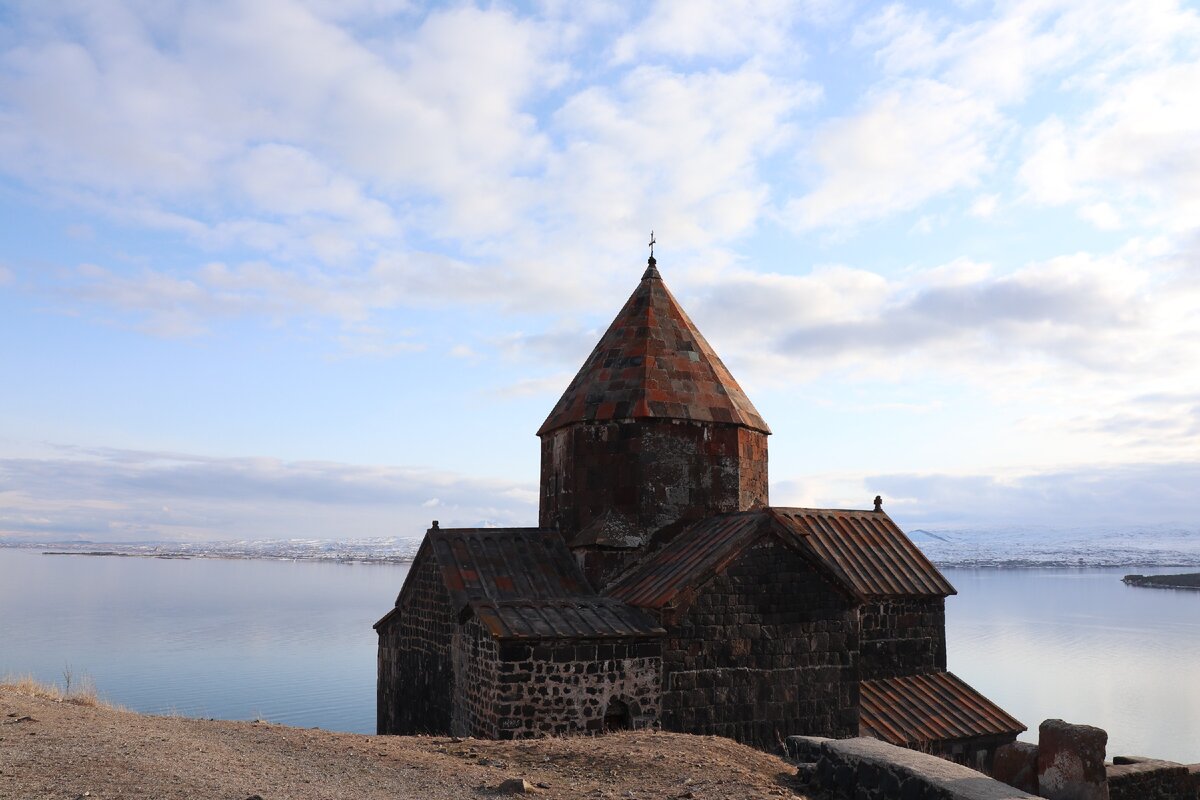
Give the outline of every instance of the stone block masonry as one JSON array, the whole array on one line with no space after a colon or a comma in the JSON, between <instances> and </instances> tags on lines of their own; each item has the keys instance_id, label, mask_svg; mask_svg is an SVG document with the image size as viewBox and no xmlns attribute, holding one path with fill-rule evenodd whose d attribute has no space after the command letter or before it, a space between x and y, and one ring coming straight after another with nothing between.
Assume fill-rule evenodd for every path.
<instances>
[{"instance_id":1,"label":"stone block masonry","mask_svg":"<svg viewBox=\"0 0 1200 800\"><path fill-rule=\"evenodd\" d=\"M379 627L377 714L377 733L385 734L443 733L450 729L453 679L450 652L452 637L458 626L452 615L450 598L442 582L432 555L424 550L414 560L398 612Z\"/></svg>"},{"instance_id":2,"label":"stone block masonry","mask_svg":"<svg viewBox=\"0 0 1200 800\"><path fill-rule=\"evenodd\" d=\"M991 773L993 778L1032 794L1038 794L1038 745L1024 742L1014 742L997 748L992 764Z\"/></svg>"},{"instance_id":3,"label":"stone block masonry","mask_svg":"<svg viewBox=\"0 0 1200 800\"><path fill-rule=\"evenodd\" d=\"M726 736L763 748L775 748L786 736L801 732L841 736L854 736L858 730L857 609L832 588L801 556L778 541L770 538L746 550L723 574L709 582L669 629L663 652L663 727L669 730Z\"/></svg>"},{"instance_id":4,"label":"stone block masonry","mask_svg":"<svg viewBox=\"0 0 1200 800\"><path fill-rule=\"evenodd\" d=\"M944 597L913 599L888 599L865 604L860 611L861 676L863 680L870 680L914 675L946 670L946 650Z\"/></svg>"},{"instance_id":5,"label":"stone block masonry","mask_svg":"<svg viewBox=\"0 0 1200 800\"><path fill-rule=\"evenodd\" d=\"M993 778L1023 789L1027 789L1050 800L1200 800L1200 765L1189 766L1167 761L1141 757L1115 757L1111 763L1105 763L1106 731L1092 726L1076 725L1054 719L1044 721L1039 728L1038 745L1018 742L998 748L991 770Z\"/></svg>"},{"instance_id":6,"label":"stone block masonry","mask_svg":"<svg viewBox=\"0 0 1200 800\"><path fill-rule=\"evenodd\" d=\"M1107 766L1106 770L1110 796L1110 800L1197 800L1197 786L1187 766L1162 760L1134 758L1114 759L1115 763Z\"/></svg>"},{"instance_id":7,"label":"stone block masonry","mask_svg":"<svg viewBox=\"0 0 1200 800\"><path fill-rule=\"evenodd\" d=\"M577 535L604 514L614 521L613 530L602 533L603 550L589 551L583 559L584 572L595 587L601 588L616 576L654 532L674 523L699 519L715 514L746 509L767 504L767 440L764 434L737 426L672 420L631 420L571 425L542 437L540 526L558 529L570 545L575 546Z\"/></svg>"},{"instance_id":8,"label":"stone block masonry","mask_svg":"<svg viewBox=\"0 0 1200 800\"><path fill-rule=\"evenodd\" d=\"M474 619L454 635L453 655L457 692L452 733L500 740L555 735L600 733L613 729L648 727L660 714L661 644L657 640L622 639L617 641L601 639L495 641Z\"/></svg>"},{"instance_id":9,"label":"stone block masonry","mask_svg":"<svg viewBox=\"0 0 1200 800\"><path fill-rule=\"evenodd\" d=\"M861 738L834 740L816 737L794 736L787 739L786 746L789 758L801 764L801 775L807 776L811 786L828 797L849 800L1016 800L1026 800L1035 796L989 778L978 772L935 756L892 745L875 739Z\"/></svg>"}]
</instances>

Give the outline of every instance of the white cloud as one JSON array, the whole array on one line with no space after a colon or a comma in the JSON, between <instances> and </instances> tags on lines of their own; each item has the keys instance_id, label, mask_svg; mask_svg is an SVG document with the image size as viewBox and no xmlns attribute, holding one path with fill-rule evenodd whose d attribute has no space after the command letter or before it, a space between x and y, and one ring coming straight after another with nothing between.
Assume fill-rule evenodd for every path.
<instances>
[{"instance_id":1,"label":"white cloud","mask_svg":"<svg viewBox=\"0 0 1200 800\"><path fill-rule=\"evenodd\" d=\"M1033 200L1052 205L1080 203L1082 215L1102 228L1115 227L1125 215L1170 230L1194 229L1200 210L1200 107L1194 100L1195 88L1200 78L1200 61L1141 72L1108 86L1102 101L1075 123L1054 117L1039 125L1030 138L1030 152L1019 173Z\"/></svg>"},{"instance_id":2,"label":"white cloud","mask_svg":"<svg viewBox=\"0 0 1200 800\"><path fill-rule=\"evenodd\" d=\"M997 209L999 202L999 194L986 194L978 197L973 201L968 210L968 214L977 218L986 219L992 217Z\"/></svg>"},{"instance_id":3,"label":"white cloud","mask_svg":"<svg viewBox=\"0 0 1200 800\"><path fill-rule=\"evenodd\" d=\"M1021 523L1079 528L1088 527L1144 526L1185 523L1193 524L1191 487L1200 475L1200 463L1189 461L1154 465L1142 464L1084 465L1044 472L1024 473L1001 477L978 475L879 475L866 478L863 482L888 496L909 499L899 514L911 524L1008 525Z\"/></svg>"},{"instance_id":4,"label":"white cloud","mask_svg":"<svg viewBox=\"0 0 1200 800\"><path fill-rule=\"evenodd\" d=\"M1054 116L1043 121L1033 137L1032 152L1020 174L1036 200L1053 204L1089 200L1084 216L1102 229L1112 229L1127 214L1118 206L1112 214L1096 203L1112 190L1159 210L1168 205L1183 206L1174 219L1194 218L1196 119L1188 88L1195 85L1195 69L1184 64L1200 38L1200 16L1174 2L1104 2L1081 5L1051 0L998 5L965 22L894 3L857 27L852 42L872 51L884 74L860 112L819 127L807 157L818 162L824 174L811 192L786 204L787 218L799 228L843 227L907 210L950 190L975 184L997 167L1021 118L1031 113L1022 106L1039 88L1068 108L1092 93L1101 100L1078 127Z\"/></svg>"},{"instance_id":5,"label":"white cloud","mask_svg":"<svg viewBox=\"0 0 1200 800\"><path fill-rule=\"evenodd\" d=\"M1193 277L1191 252L1152 241L1136 241L1106 256L1080 254L1034 262L1009 273L999 273L986 264L961 259L933 269L915 269L892 278L849 267L823 267L803 276L733 273L715 277L688 309L743 382L782 392L813 392L825 387L869 386L883 401L910 386L953 387L956 394L970 394L961 411L1004 418L1015 427L999 440L987 433L988 449L1007 452L1002 462L1044 467L1062 460L1064 453L1128 460L1179 460L1200 447L1200 427L1186 402L1150 403L1147 395L1200 397L1200 321L1190 309L1200 302L1200 282ZM955 452L948 459L970 458L968 450Z\"/></svg>"},{"instance_id":6,"label":"white cloud","mask_svg":"<svg viewBox=\"0 0 1200 800\"><path fill-rule=\"evenodd\" d=\"M759 172L759 161L779 149L791 136L790 115L814 99L817 91L807 83L778 81L757 68L746 66L733 71L680 74L662 68L640 67L631 70L615 88L592 86L572 96L554 116L565 142L562 152L555 155L546 174L551 187L552 219L574 231L586 225L589 236L602 241L635 228L670 230L672 249L701 247L746 232L761 216L768 202L767 177Z\"/></svg>"},{"instance_id":7,"label":"white cloud","mask_svg":"<svg viewBox=\"0 0 1200 800\"><path fill-rule=\"evenodd\" d=\"M827 123L816 135L811 154L824 173L818 185L807 194L788 203L783 213L799 229L848 226L913 208L931 198L952 189L977 185L982 174L991 166L986 133L1000 121L990 103L934 80L909 82L871 97L863 112Z\"/></svg>"},{"instance_id":8,"label":"white cloud","mask_svg":"<svg viewBox=\"0 0 1200 800\"><path fill-rule=\"evenodd\" d=\"M648 55L669 55L686 58L725 59L775 53L788 47L793 40L790 29L802 15L819 13L819 8L805 8L803 4L781 0L744 0L740 2L722 2L718 0L657 0L646 16L634 29L620 37L614 45L614 58L620 63L627 63Z\"/></svg>"},{"instance_id":9,"label":"white cloud","mask_svg":"<svg viewBox=\"0 0 1200 800\"><path fill-rule=\"evenodd\" d=\"M845 267L822 267L805 276L742 274L720 278L708 289L695 313L716 326L722 335L743 346L761 348L765 342L779 353L802 359L810 378L823 363L828 369L882 358L914 358L929 366L956 363L969 370L981 360L1047 359L1084 369L1152 371L1162 365L1142 360L1156 350L1161 359L1171 350L1168 328L1179 323L1174 317L1159 327L1169 305L1195 292L1177 281L1161 286L1134 260L1139 253L1120 253L1104 258L1081 255L1051 259L997 277L987 265L962 260L889 280L873 272Z\"/></svg>"},{"instance_id":10,"label":"white cloud","mask_svg":"<svg viewBox=\"0 0 1200 800\"><path fill-rule=\"evenodd\" d=\"M517 482L488 481L412 467L351 465L325 462L287 462L266 458L215 458L186 454L117 450L64 448L59 454L36 458L0 458L0 535L47 540L87 539L97 541L137 540L315 538L361 538L421 533L428 524L429 498L434 497L443 524L470 526L488 523L530 524L536 516L536 499L528 503L529 487Z\"/></svg>"},{"instance_id":11,"label":"white cloud","mask_svg":"<svg viewBox=\"0 0 1200 800\"><path fill-rule=\"evenodd\" d=\"M534 89L558 82L563 72L547 56L550 39L534 21L520 20L506 12L465 7L432 12L418 28L378 49L295 2L275 1L186 10L177 15L147 15L118 4L74 14L64 9L30 9L22 42L5 53L0 86L0 165L32 183L150 203L162 211L192 217L211 217L211 206L198 198L245 199L259 214L331 214L377 237L392 233L395 224L386 204L398 195L419 198L427 209L422 224L468 236L508 227L521 206L523 173L536 164L544 147L533 118L519 108Z\"/></svg>"}]
</instances>

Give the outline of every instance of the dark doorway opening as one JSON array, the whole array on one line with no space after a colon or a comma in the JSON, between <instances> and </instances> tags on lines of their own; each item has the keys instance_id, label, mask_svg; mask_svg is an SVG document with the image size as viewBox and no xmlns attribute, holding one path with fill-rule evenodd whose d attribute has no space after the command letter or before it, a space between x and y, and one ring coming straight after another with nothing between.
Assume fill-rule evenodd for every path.
<instances>
[{"instance_id":1,"label":"dark doorway opening","mask_svg":"<svg viewBox=\"0 0 1200 800\"><path fill-rule=\"evenodd\" d=\"M604 720L604 729L607 731L615 731L628 730L632 728L632 718L628 705L619 699L613 699L609 704L605 713Z\"/></svg>"}]
</instances>

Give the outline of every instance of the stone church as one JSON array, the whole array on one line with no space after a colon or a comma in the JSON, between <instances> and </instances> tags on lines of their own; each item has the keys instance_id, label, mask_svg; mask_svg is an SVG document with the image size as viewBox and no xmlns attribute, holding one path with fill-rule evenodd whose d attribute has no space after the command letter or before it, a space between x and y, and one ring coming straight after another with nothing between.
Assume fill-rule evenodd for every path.
<instances>
[{"instance_id":1,"label":"stone church","mask_svg":"<svg viewBox=\"0 0 1200 800\"><path fill-rule=\"evenodd\" d=\"M428 529L394 606L379 622L377 725L380 734L432 733L511 738L650 727L727 737L769 749L791 734L843 737L866 735L983 765L998 745L1012 741L1024 726L947 670L944 602L955 590L882 509L848 510L772 507L768 503L767 424L667 288L652 255L642 279L538 431L542 445L538 528Z\"/></svg>"}]
</instances>

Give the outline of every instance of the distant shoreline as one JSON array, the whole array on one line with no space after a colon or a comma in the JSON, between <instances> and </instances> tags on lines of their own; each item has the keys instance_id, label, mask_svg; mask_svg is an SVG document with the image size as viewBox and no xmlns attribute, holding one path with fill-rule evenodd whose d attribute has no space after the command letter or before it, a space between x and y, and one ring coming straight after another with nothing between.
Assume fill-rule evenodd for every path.
<instances>
[{"instance_id":1,"label":"distant shoreline","mask_svg":"<svg viewBox=\"0 0 1200 800\"><path fill-rule=\"evenodd\" d=\"M254 542L201 542L188 544L143 542L126 545L91 542L72 543L60 542L16 542L0 540L0 549L37 551L44 555L130 558L134 557L167 560L250 560L353 564L411 564L416 550L416 543L395 545L389 543L374 549L372 544L352 542L343 547L338 546L328 547L321 543L260 541Z\"/></svg>"},{"instance_id":2,"label":"distant shoreline","mask_svg":"<svg viewBox=\"0 0 1200 800\"><path fill-rule=\"evenodd\" d=\"M137 553L126 553L114 551L42 551L42 555L64 555L134 557L188 560L195 557L191 555L173 554Z\"/></svg>"},{"instance_id":3,"label":"distant shoreline","mask_svg":"<svg viewBox=\"0 0 1200 800\"><path fill-rule=\"evenodd\" d=\"M165 560L254 560L314 563L407 565L412 563L420 540L394 540L378 544L367 541L348 540L331 544L319 541L277 541L169 543L149 542L126 543L5 541L0 537L0 549L34 550L46 555L80 555L96 557L135 557ZM1010 557L956 557L949 554L926 554L939 569L983 571L1018 570L1174 569L1198 569L1200 557L1168 551L1155 560L1154 553L1142 553L1124 558L1111 554L1091 562L1082 562L1067 555L1036 558L1023 554ZM1186 585L1168 588L1200 588Z\"/></svg>"},{"instance_id":4,"label":"distant shoreline","mask_svg":"<svg viewBox=\"0 0 1200 800\"><path fill-rule=\"evenodd\" d=\"M1191 590L1200 590L1200 573L1184 573L1168 575L1149 575L1132 574L1124 576L1123 581L1127 585L1141 587Z\"/></svg>"}]
</instances>

